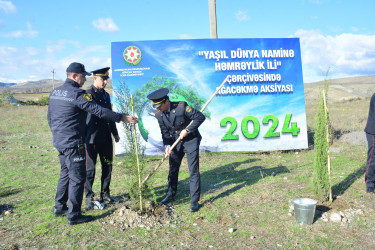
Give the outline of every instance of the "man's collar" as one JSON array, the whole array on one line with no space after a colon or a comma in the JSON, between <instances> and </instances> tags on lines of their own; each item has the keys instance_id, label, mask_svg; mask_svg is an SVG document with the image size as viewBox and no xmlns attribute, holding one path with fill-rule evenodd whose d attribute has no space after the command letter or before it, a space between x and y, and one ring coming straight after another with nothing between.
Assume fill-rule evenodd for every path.
<instances>
[{"instance_id":1,"label":"man's collar","mask_svg":"<svg viewBox=\"0 0 375 250\"><path fill-rule=\"evenodd\" d=\"M73 79L67 78L65 82L66 83L73 85L75 87L81 88L80 87L80 85L75 81Z\"/></svg>"},{"instance_id":2,"label":"man's collar","mask_svg":"<svg viewBox=\"0 0 375 250\"><path fill-rule=\"evenodd\" d=\"M99 89L96 87L95 86L95 85L90 86L92 87L95 92L101 92L105 90L103 89Z\"/></svg>"},{"instance_id":3,"label":"man's collar","mask_svg":"<svg viewBox=\"0 0 375 250\"><path fill-rule=\"evenodd\" d=\"M171 109L169 106L169 109L162 112L165 113L170 113Z\"/></svg>"}]
</instances>

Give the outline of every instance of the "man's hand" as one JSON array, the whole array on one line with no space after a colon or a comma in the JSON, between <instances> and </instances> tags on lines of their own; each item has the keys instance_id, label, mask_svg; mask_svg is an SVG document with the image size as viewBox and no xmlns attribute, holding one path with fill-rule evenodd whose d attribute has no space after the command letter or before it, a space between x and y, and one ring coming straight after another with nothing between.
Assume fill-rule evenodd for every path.
<instances>
[{"instance_id":1,"label":"man's hand","mask_svg":"<svg viewBox=\"0 0 375 250\"><path fill-rule=\"evenodd\" d=\"M138 121L137 117L127 115L123 114L122 117L121 121L129 123L134 124L138 123Z\"/></svg>"},{"instance_id":2,"label":"man's hand","mask_svg":"<svg viewBox=\"0 0 375 250\"><path fill-rule=\"evenodd\" d=\"M165 154L169 157L172 151L171 152L171 148L170 145L166 145L168 146L165 146Z\"/></svg>"},{"instance_id":3,"label":"man's hand","mask_svg":"<svg viewBox=\"0 0 375 250\"><path fill-rule=\"evenodd\" d=\"M117 144L120 140L120 138L117 134L116 136L114 136L115 141Z\"/></svg>"},{"instance_id":4,"label":"man's hand","mask_svg":"<svg viewBox=\"0 0 375 250\"><path fill-rule=\"evenodd\" d=\"M188 135L188 131L185 129L181 131L179 137L181 140L187 136Z\"/></svg>"}]
</instances>

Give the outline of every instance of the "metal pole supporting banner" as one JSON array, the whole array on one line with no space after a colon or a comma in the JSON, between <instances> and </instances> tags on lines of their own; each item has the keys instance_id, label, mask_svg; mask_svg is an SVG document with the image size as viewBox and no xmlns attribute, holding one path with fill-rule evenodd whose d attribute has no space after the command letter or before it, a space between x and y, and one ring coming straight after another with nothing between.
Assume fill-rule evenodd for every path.
<instances>
[{"instance_id":1,"label":"metal pole supporting banner","mask_svg":"<svg viewBox=\"0 0 375 250\"><path fill-rule=\"evenodd\" d=\"M209 4L209 14L210 26L210 30L211 38L218 38L217 31L217 27L216 10L216 0L208 0Z\"/></svg>"}]
</instances>

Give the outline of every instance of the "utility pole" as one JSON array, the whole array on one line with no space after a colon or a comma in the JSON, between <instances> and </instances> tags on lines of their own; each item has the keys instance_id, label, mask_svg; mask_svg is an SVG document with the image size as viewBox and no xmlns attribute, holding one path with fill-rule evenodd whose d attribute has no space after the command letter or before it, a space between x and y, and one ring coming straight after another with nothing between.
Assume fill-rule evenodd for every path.
<instances>
[{"instance_id":1,"label":"utility pole","mask_svg":"<svg viewBox=\"0 0 375 250\"><path fill-rule=\"evenodd\" d=\"M56 72L55 73L54 69L51 71L52 75L52 81L53 89L55 89L54 82L54 75Z\"/></svg>"},{"instance_id":2,"label":"utility pole","mask_svg":"<svg viewBox=\"0 0 375 250\"><path fill-rule=\"evenodd\" d=\"M209 12L210 26L210 30L211 38L218 38L217 32L217 28L216 11L216 0L208 0L209 4Z\"/></svg>"}]
</instances>

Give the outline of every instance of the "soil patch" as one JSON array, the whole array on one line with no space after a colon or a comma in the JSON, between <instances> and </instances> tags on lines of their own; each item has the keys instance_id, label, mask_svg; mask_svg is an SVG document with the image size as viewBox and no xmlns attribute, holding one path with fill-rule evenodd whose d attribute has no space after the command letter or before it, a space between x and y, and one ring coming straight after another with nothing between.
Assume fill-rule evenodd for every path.
<instances>
[{"instance_id":1,"label":"soil patch","mask_svg":"<svg viewBox=\"0 0 375 250\"><path fill-rule=\"evenodd\" d=\"M340 198L336 197L335 196L332 203L326 202L318 202L317 206L317 210L319 206L320 208L325 207L329 210L337 211L344 210L351 208L350 204L346 201Z\"/></svg>"},{"instance_id":2,"label":"soil patch","mask_svg":"<svg viewBox=\"0 0 375 250\"><path fill-rule=\"evenodd\" d=\"M345 134L341 136L339 141L342 142L347 143L351 145L363 146L367 146L367 141L365 132L361 131L354 131Z\"/></svg>"},{"instance_id":3,"label":"soil patch","mask_svg":"<svg viewBox=\"0 0 375 250\"><path fill-rule=\"evenodd\" d=\"M168 205L158 204L147 211L142 213L131 208L125 205L123 205L116 209L112 215L101 220L102 224L110 224L123 230L127 228L142 227L149 229L156 227L176 227L178 216L175 212L175 207Z\"/></svg>"}]
</instances>

